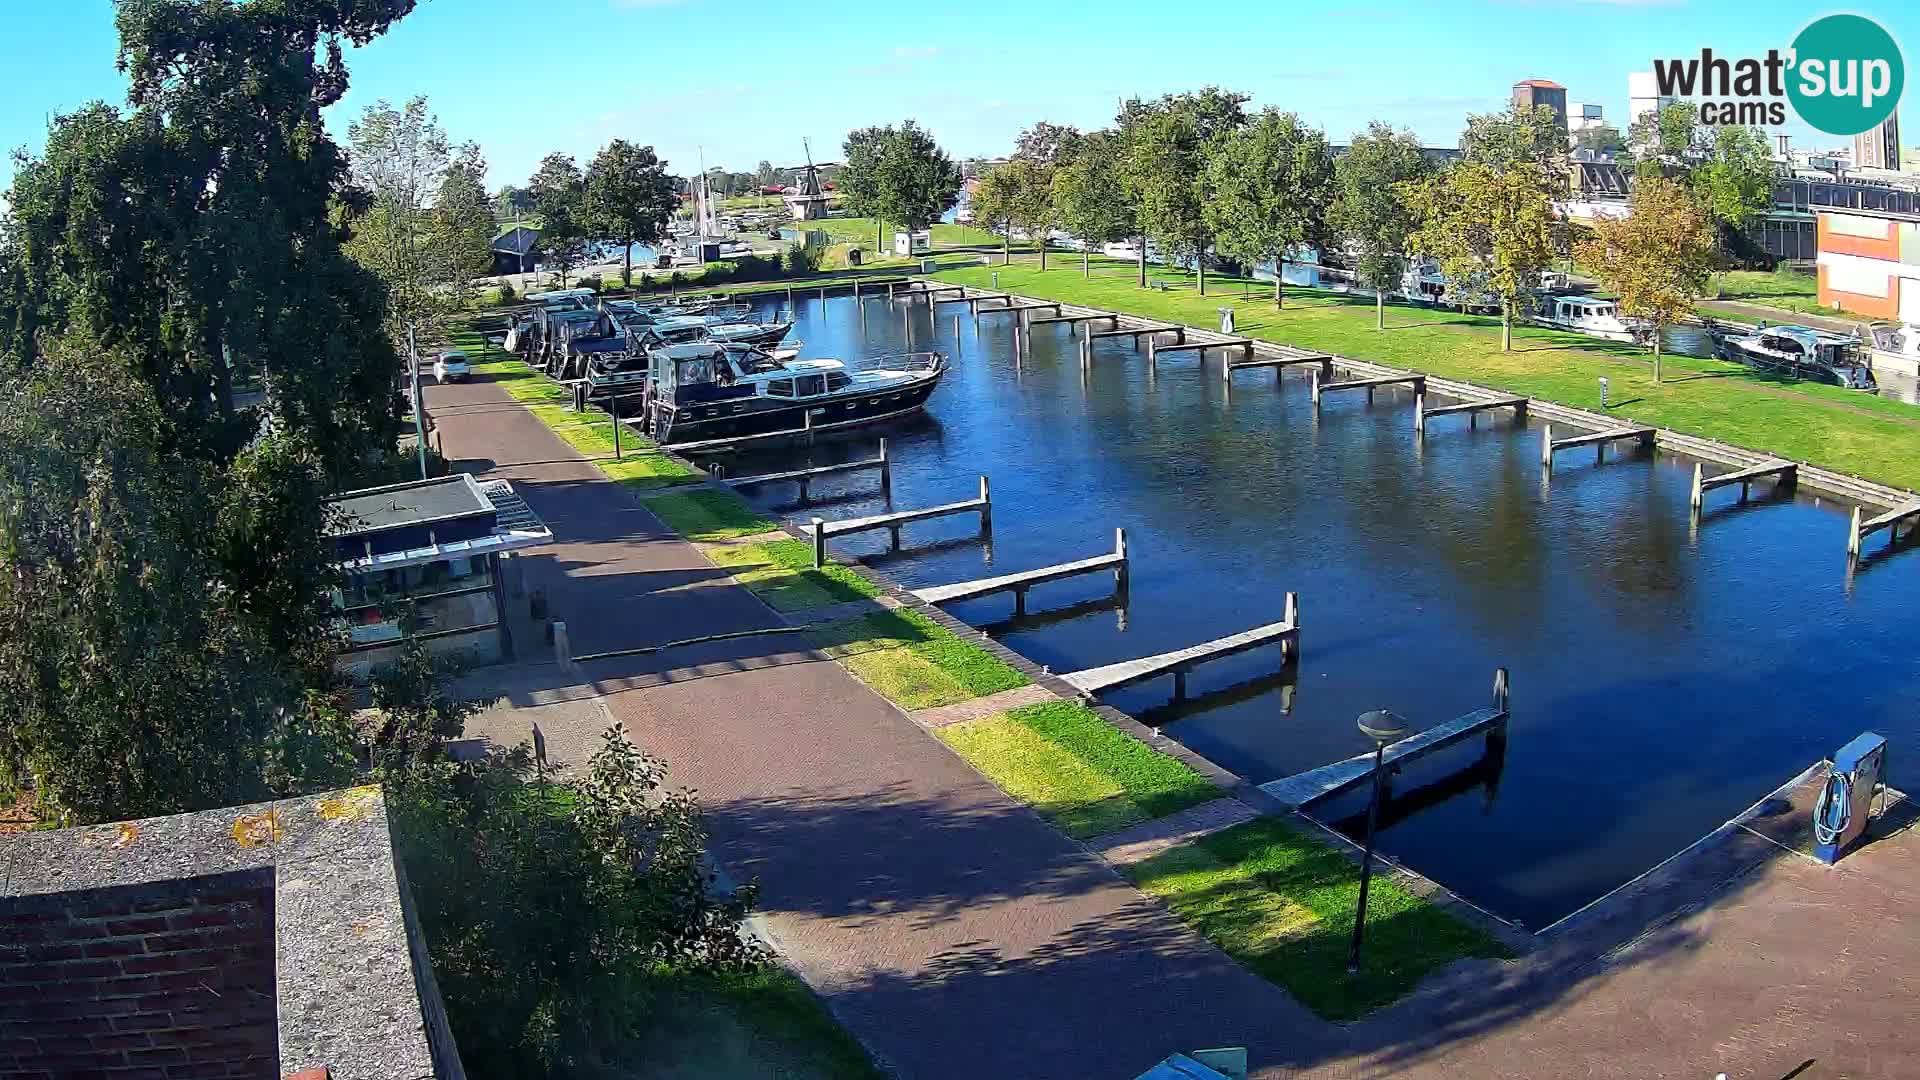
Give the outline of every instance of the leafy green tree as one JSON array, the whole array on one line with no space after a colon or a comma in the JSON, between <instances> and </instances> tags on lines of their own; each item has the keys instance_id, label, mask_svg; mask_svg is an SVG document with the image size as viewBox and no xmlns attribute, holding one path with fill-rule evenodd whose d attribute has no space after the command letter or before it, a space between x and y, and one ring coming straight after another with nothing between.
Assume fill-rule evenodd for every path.
<instances>
[{"instance_id":1,"label":"leafy green tree","mask_svg":"<svg viewBox=\"0 0 1920 1080\"><path fill-rule=\"evenodd\" d=\"M1056 170L1053 180L1053 198L1063 228L1083 242L1083 277L1089 273L1089 248L1121 241L1138 234L1136 216L1120 179L1120 160L1123 149L1121 136L1112 130L1101 130L1083 136L1073 157Z\"/></svg>"},{"instance_id":2,"label":"leafy green tree","mask_svg":"<svg viewBox=\"0 0 1920 1080\"><path fill-rule=\"evenodd\" d=\"M1214 143L1246 123L1244 105L1248 96L1209 86L1198 92L1169 95L1149 104L1133 99L1123 105L1118 123L1127 138L1127 149L1121 175L1128 197L1136 205L1142 230L1175 260L1191 259L1197 265L1199 292L1205 294L1205 256L1211 240L1204 210L1207 198L1205 162ZM1141 275L1145 278L1143 245Z\"/></svg>"},{"instance_id":3,"label":"leafy green tree","mask_svg":"<svg viewBox=\"0 0 1920 1080\"><path fill-rule=\"evenodd\" d=\"M1774 168L1765 135L1756 128L1736 126L1715 126L1704 148L1704 159L1692 171L1691 184L1695 193L1711 218L1720 228L1723 250L1728 236L1741 233L1753 220L1767 212L1772 205Z\"/></svg>"},{"instance_id":4,"label":"leafy green tree","mask_svg":"<svg viewBox=\"0 0 1920 1080\"><path fill-rule=\"evenodd\" d=\"M870 128L850 133L845 147L846 157L837 185L847 196L849 206L857 214L873 217L877 223L891 222L911 232L927 228L956 203L962 180L959 168L926 131L909 119L898 127ZM882 246L877 234L876 247Z\"/></svg>"},{"instance_id":5,"label":"leafy green tree","mask_svg":"<svg viewBox=\"0 0 1920 1080\"><path fill-rule=\"evenodd\" d=\"M1020 181L1014 176L1012 162L988 167L978 178L971 202L971 214L974 223L1000 233L1003 238L1003 263L1011 264L1011 236L1018 203L1023 194Z\"/></svg>"},{"instance_id":6,"label":"leafy green tree","mask_svg":"<svg viewBox=\"0 0 1920 1080\"><path fill-rule=\"evenodd\" d=\"M1629 128L1628 143L1643 175L1659 175L1661 164L1682 168L1694 152L1700 133L1698 106L1691 102L1674 102L1655 111L1646 113L1635 119Z\"/></svg>"},{"instance_id":7,"label":"leafy green tree","mask_svg":"<svg viewBox=\"0 0 1920 1080\"><path fill-rule=\"evenodd\" d=\"M571 155L552 153L544 157L528 185L542 220L541 249L551 269L558 273L561 286L566 287L570 273L582 264L586 256L590 231L585 180Z\"/></svg>"},{"instance_id":8,"label":"leafy green tree","mask_svg":"<svg viewBox=\"0 0 1920 1080\"><path fill-rule=\"evenodd\" d=\"M1414 251L1435 259L1455 290L1463 296L1482 287L1499 299L1501 309L1503 350L1510 350L1513 319L1522 296L1535 286L1555 255L1558 220L1537 168L1520 163L1504 168L1479 161L1459 161L1443 173L1406 190L1420 223L1411 238Z\"/></svg>"},{"instance_id":9,"label":"leafy green tree","mask_svg":"<svg viewBox=\"0 0 1920 1080\"><path fill-rule=\"evenodd\" d=\"M1558 124L1554 110L1546 105L1525 106L1513 105L1502 113L1470 115L1460 143L1465 161L1493 167L1498 170L1526 169L1534 176L1550 197L1562 197L1569 188L1569 170L1564 131Z\"/></svg>"},{"instance_id":10,"label":"leafy green tree","mask_svg":"<svg viewBox=\"0 0 1920 1080\"><path fill-rule=\"evenodd\" d=\"M1333 227L1356 255L1359 278L1376 291L1376 329L1384 329L1384 294L1400 283L1407 269L1407 250L1417 219L1404 194L1429 176L1433 169L1416 136L1375 121L1364 134L1355 137L1348 151L1336 161L1336 195L1329 214Z\"/></svg>"},{"instance_id":11,"label":"leafy green tree","mask_svg":"<svg viewBox=\"0 0 1920 1080\"><path fill-rule=\"evenodd\" d=\"M1284 267L1291 249L1326 243L1328 207L1333 197L1334 164L1324 134L1303 125L1295 114L1263 109L1248 125L1228 132L1218 139L1207 156L1206 181L1210 195L1203 204L1204 218L1220 250L1251 265L1270 260L1275 266L1275 307L1282 305Z\"/></svg>"},{"instance_id":12,"label":"leafy green tree","mask_svg":"<svg viewBox=\"0 0 1920 1080\"><path fill-rule=\"evenodd\" d=\"M317 761L338 764L339 755L315 747L332 744L338 713L307 688L326 685L331 648L319 462L285 438L263 439L227 468L180 454L171 419L153 389L124 375L129 358L81 336L50 342L31 370L0 385L0 625L0 700L6 700L7 722L0 725L0 789L32 788L44 814L69 825L200 809L267 797L293 776L312 779Z\"/></svg>"},{"instance_id":13,"label":"leafy green tree","mask_svg":"<svg viewBox=\"0 0 1920 1080\"><path fill-rule=\"evenodd\" d=\"M632 246L657 243L665 234L665 228L679 204L664 162L658 158L651 146L639 147L617 138L602 149L589 166L585 178L585 210L595 238L614 243L623 249L624 261L621 283L632 286Z\"/></svg>"},{"instance_id":14,"label":"leafy green tree","mask_svg":"<svg viewBox=\"0 0 1920 1080\"><path fill-rule=\"evenodd\" d=\"M346 253L385 282L387 323L397 346L406 347L411 339L444 332L446 318L460 307L472 279L489 258L491 214L482 226L466 218L467 208L453 203L437 213L455 169L455 150L422 95L397 108L383 100L367 106L349 128L355 182L371 197L366 211L350 219ZM476 146L461 147L460 174L453 195L470 200L486 168ZM478 200L484 210L484 187Z\"/></svg>"},{"instance_id":15,"label":"leafy green tree","mask_svg":"<svg viewBox=\"0 0 1920 1080\"><path fill-rule=\"evenodd\" d=\"M447 282L459 307L469 307L477 297L480 279L492 273L492 241L498 231L484 183L487 166L477 145L469 143L457 148L444 175L433 207L432 222L435 244L442 250Z\"/></svg>"},{"instance_id":16,"label":"leafy green tree","mask_svg":"<svg viewBox=\"0 0 1920 1080\"><path fill-rule=\"evenodd\" d=\"M758 187L764 188L779 185L779 174L770 161L762 159L756 168L755 181Z\"/></svg>"},{"instance_id":17,"label":"leafy green tree","mask_svg":"<svg viewBox=\"0 0 1920 1080\"><path fill-rule=\"evenodd\" d=\"M1019 138L1015 153L1008 164L1006 181L1017 186L1019 197L1014 201L1012 220L1038 247L1041 271L1045 270L1051 231L1060 226L1061 215L1053 194L1053 179L1060 169L1074 159L1083 136L1077 128L1043 121L1024 131Z\"/></svg>"},{"instance_id":18,"label":"leafy green tree","mask_svg":"<svg viewBox=\"0 0 1920 1080\"><path fill-rule=\"evenodd\" d=\"M844 162L835 183L848 211L855 216L873 218L876 228L875 251L884 251L883 233L885 223L880 183L882 173L881 160L884 143L894 129L890 127L872 126L850 132L843 145Z\"/></svg>"},{"instance_id":19,"label":"leafy green tree","mask_svg":"<svg viewBox=\"0 0 1920 1080\"><path fill-rule=\"evenodd\" d=\"M1695 300L1706 294L1716 252L1716 231L1710 216L1692 192L1675 180L1651 176L1636 183L1630 197L1630 214L1621 218L1598 218L1593 222L1591 238L1579 244L1579 255L1601 283L1614 294L1621 315L1642 321L1650 327L1656 383L1660 381L1664 329L1692 313Z\"/></svg>"}]
</instances>

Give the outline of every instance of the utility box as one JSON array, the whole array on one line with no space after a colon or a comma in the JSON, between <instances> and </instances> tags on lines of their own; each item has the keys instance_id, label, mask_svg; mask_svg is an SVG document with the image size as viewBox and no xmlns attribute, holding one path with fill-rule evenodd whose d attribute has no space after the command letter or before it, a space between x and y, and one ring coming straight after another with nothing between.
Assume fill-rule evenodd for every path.
<instances>
[{"instance_id":1,"label":"utility box","mask_svg":"<svg viewBox=\"0 0 1920 1080\"><path fill-rule=\"evenodd\" d=\"M862 258L862 250L858 248L851 248L847 253L847 262L849 267L860 267Z\"/></svg>"},{"instance_id":2,"label":"utility box","mask_svg":"<svg viewBox=\"0 0 1920 1080\"><path fill-rule=\"evenodd\" d=\"M894 255L900 257L911 257L928 254L931 250L931 234L929 229L911 232L901 231L894 234Z\"/></svg>"}]
</instances>

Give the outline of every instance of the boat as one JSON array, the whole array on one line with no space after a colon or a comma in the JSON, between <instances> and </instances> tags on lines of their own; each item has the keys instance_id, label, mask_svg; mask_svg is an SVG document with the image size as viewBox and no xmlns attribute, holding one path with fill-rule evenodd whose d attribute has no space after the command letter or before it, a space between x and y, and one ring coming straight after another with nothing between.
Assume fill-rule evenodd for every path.
<instances>
[{"instance_id":1,"label":"boat","mask_svg":"<svg viewBox=\"0 0 1920 1080\"><path fill-rule=\"evenodd\" d=\"M1720 341L1721 355L1756 368L1797 379L1806 379L1857 390L1872 391L1879 388L1870 367L1862 355L1861 342L1855 337L1795 325L1763 326L1750 333L1725 336Z\"/></svg>"},{"instance_id":2,"label":"boat","mask_svg":"<svg viewBox=\"0 0 1920 1080\"><path fill-rule=\"evenodd\" d=\"M948 367L945 353L917 352L869 358L852 364L835 359L781 359L764 350L698 341L650 349L646 404L654 437L666 444L766 434L799 429L830 430L891 420L921 410Z\"/></svg>"},{"instance_id":3,"label":"boat","mask_svg":"<svg viewBox=\"0 0 1920 1080\"><path fill-rule=\"evenodd\" d=\"M1538 298L1534 319L1536 323L1611 341L1631 343L1639 339L1635 327L1620 317L1613 300L1580 295L1549 295Z\"/></svg>"},{"instance_id":4,"label":"boat","mask_svg":"<svg viewBox=\"0 0 1920 1080\"><path fill-rule=\"evenodd\" d=\"M710 340L730 344L773 345L784 339L794 326L793 322L770 319L766 321L743 321L736 317L729 319L712 316L662 316L643 310L619 317L618 321L629 334L650 331L676 342ZM689 335L694 329L703 332Z\"/></svg>"}]
</instances>

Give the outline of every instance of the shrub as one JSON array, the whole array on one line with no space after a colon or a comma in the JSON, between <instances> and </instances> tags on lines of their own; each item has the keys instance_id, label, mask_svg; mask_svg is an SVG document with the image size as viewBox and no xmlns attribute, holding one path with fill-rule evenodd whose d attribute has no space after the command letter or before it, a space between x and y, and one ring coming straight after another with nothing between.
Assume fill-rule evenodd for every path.
<instances>
[{"instance_id":1,"label":"shrub","mask_svg":"<svg viewBox=\"0 0 1920 1080\"><path fill-rule=\"evenodd\" d=\"M667 281L670 288L677 289L683 286L686 282L685 276L680 270L675 269L668 276Z\"/></svg>"},{"instance_id":2,"label":"shrub","mask_svg":"<svg viewBox=\"0 0 1920 1080\"><path fill-rule=\"evenodd\" d=\"M786 271L790 274L807 274L815 272L820 266L820 253L802 244L788 249L785 256Z\"/></svg>"},{"instance_id":3,"label":"shrub","mask_svg":"<svg viewBox=\"0 0 1920 1080\"><path fill-rule=\"evenodd\" d=\"M736 265L732 262L720 261L705 263L703 270L702 281L707 284L715 284L733 280Z\"/></svg>"},{"instance_id":4,"label":"shrub","mask_svg":"<svg viewBox=\"0 0 1920 1080\"><path fill-rule=\"evenodd\" d=\"M741 282L767 280L777 274L779 267L778 260L755 255L746 255L736 260L734 264L733 279Z\"/></svg>"},{"instance_id":5,"label":"shrub","mask_svg":"<svg viewBox=\"0 0 1920 1080\"><path fill-rule=\"evenodd\" d=\"M517 298L517 294L510 282L502 282L495 292L495 303L499 305L506 305L514 303Z\"/></svg>"}]
</instances>

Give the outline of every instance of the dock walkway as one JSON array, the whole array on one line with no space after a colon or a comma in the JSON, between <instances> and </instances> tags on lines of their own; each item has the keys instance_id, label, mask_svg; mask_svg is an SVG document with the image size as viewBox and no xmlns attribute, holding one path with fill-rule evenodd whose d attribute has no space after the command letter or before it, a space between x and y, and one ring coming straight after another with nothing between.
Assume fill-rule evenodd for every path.
<instances>
[{"instance_id":1,"label":"dock walkway","mask_svg":"<svg viewBox=\"0 0 1920 1080\"><path fill-rule=\"evenodd\" d=\"M1294 594L1289 592L1286 619L1185 648L1065 674L1060 678L1088 697L1171 673L1175 679L1175 698L1185 698L1185 673L1199 664L1274 644L1282 645L1283 654L1291 658L1298 648L1298 605Z\"/></svg>"},{"instance_id":2,"label":"dock walkway","mask_svg":"<svg viewBox=\"0 0 1920 1080\"><path fill-rule=\"evenodd\" d=\"M1042 568L952 584L913 589L914 595L930 603L939 604L981 597L1009 591L1015 594L1016 614L1024 614L1026 594L1033 586L1071 577L1111 570L1115 575L1117 589L1124 590L1127 584L1129 562L1124 529L1116 529L1115 551L1102 555Z\"/></svg>"}]
</instances>

